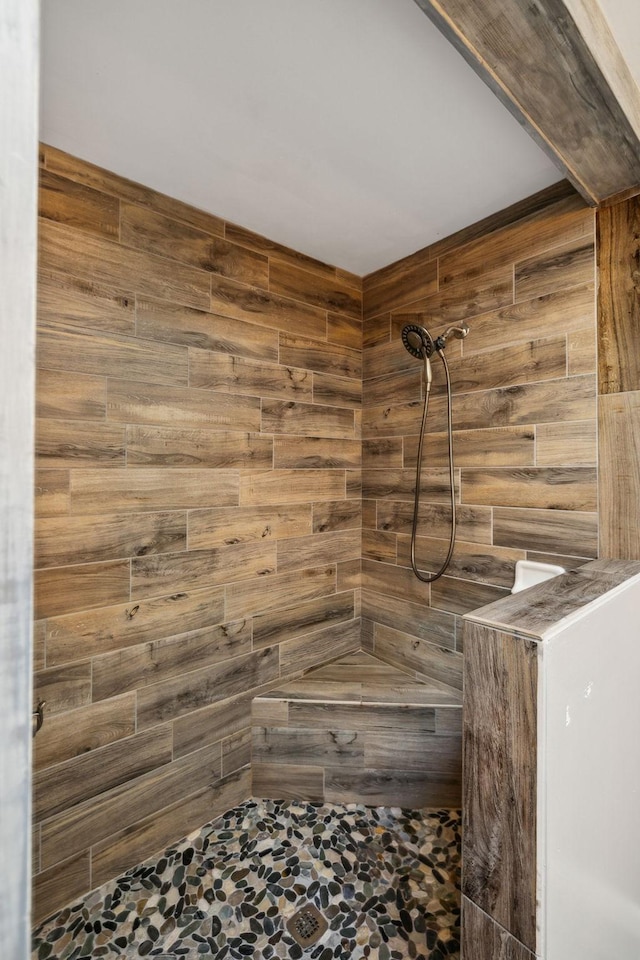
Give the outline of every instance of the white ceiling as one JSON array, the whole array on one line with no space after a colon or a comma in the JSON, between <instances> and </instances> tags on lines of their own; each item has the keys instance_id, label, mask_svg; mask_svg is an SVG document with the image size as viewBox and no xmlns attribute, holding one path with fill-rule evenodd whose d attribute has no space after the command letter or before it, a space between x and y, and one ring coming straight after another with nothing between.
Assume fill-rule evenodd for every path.
<instances>
[{"instance_id":1,"label":"white ceiling","mask_svg":"<svg viewBox=\"0 0 640 960\"><path fill-rule=\"evenodd\" d=\"M627 63L635 82L640 88L640 5L638 0L598 0L599 4L605 15L617 44Z\"/></svg>"},{"instance_id":2,"label":"white ceiling","mask_svg":"<svg viewBox=\"0 0 640 960\"><path fill-rule=\"evenodd\" d=\"M411 0L115 0L44 0L41 140L357 274L365 274L560 180L561 174Z\"/></svg>"}]
</instances>

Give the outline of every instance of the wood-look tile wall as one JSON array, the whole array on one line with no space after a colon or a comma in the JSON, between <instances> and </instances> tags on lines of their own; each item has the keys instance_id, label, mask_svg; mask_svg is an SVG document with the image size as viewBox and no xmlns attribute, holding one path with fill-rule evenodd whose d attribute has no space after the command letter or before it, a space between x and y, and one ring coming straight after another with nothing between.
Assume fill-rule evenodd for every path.
<instances>
[{"instance_id":1,"label":"wood-look tile wall","mask_svg":"<svg viewBox=\"0 0 640 960\"><path fill-rule=\"evenodd\" d=\"M387 660L459 688L462 675L460 615L504 595L513 584L515 562L522 557L574 565L598 555L596 450L596 341L594 215L577 197L567 197L518 222L457 247L441 242L364 279L363 428L363 615L368 648ZM458 542L448 574L430 587L417 582L408 566L416 453L422 406L421 363L406 352L399 336L406 323L424 324L434 336L464 319L472 329L465 341L450 340L446 350L452 376ZM442 365L436 356L425 454L417 558L421 569L433 572L446 554L448 533L446 411ZM390 646L382 641L387 626L402 632L407 642Z\"/></svg>"},{"instance_id":2,"label":"wood-look tile wall","mask_svg":"<svg viewBox=\"0 0 640 960\"><path fill-rule=\"evenodd\" d=\"M357 278L45 146L42 161L39 281L36 584L36 696L47 701L45 724L35 743L36 917L43 916L136 863L249 795L250 696L328 659L359 649L361 321L361 283Z\"/></svg>"},{"instance_id":3,"label":"wood-look tile wall","mask_svg":"<svg viewBox=\"0 0 640 960\"><path fill-rule=\"evenodd\" d=\"M599 288L598 306L599 354L600 553L603 558L640 559L640 275L638 267L640 256L640 196L598 211L598 246Z\"/></svg>"}]
</instances>

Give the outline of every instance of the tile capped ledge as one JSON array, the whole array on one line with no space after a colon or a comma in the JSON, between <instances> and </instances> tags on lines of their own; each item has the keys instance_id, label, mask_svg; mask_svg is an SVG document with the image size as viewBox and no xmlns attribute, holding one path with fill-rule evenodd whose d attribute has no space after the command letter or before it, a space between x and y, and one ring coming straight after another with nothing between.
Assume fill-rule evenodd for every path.
<instances>
[{"instance_id":1,"label":"tile capped ledge","mask_svg":"<svg viewBox=\"0 0 640 960\"><path fill-rule=\"evenodd\" d=\"M466 620L529 637L536 641L543 641L553 634L570 619L580 615L585 608L630 579L640 576L640 561L612 560L596 560L585 564L577 569L481 607L467 614Z\"/></svg>"}]
</instances>

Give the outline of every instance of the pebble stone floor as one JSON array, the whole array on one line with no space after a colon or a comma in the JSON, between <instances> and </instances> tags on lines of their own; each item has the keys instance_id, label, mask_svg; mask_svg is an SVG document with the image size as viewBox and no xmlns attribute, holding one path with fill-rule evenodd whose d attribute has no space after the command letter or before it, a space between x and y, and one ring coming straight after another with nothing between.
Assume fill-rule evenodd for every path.
<instances>
[{"instance_id":1,"label":"pebble stone floor","mask_svg":"<svg viewBox=\"0 0 640 960\"><path fill-rule=\"evenodd\" d=\"M33 960L83 960L112 957L199 960L203 958L322 960L349 958L440 960L459 957L460 816L458 811L412 811L392 808L249 800L162 853L95 891L83 901L67 907L41 925L34 934ZM315 903L330 925L317 944L301 948L287 931L285 923L305 903Z\"/></svg>"}]
</instances>

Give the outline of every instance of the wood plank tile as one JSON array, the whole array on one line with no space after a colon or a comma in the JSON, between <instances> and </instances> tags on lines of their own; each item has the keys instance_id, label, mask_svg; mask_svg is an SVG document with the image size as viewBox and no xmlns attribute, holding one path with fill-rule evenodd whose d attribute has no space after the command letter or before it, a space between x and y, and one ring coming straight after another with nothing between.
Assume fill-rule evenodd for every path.
<instances>
[{"instance_id":1,"label":"wood plank tile","mask_svg":"<svg viewBox=\"0 0 640 960\"><path fill-rule=\"evenodd\" d=\"M69 493L70 475L68 470L37 470L35 474L35 486L34 490L35 498L34 508L36 517L61 516L69 513Z\"/></svg>"},{"instance_id":2,"label":"wood plank tile","mask_svg":"<svg viewBox=\"0 0 640 960\"><path fill-rule=\"evenodd\" d=\"M515 266L515 300L525 300L551 293L573 286L591 282L595 268L593 235L591 235L552 249L539 255L517 262Z\"/></svg>"},{"instance_id":3,"label":"wood plank tile","mask_svg":"<svg viewBox=\"0 0 640 960\"><path fill-rule=\"evenodd\" d=\"M638 332L640 317L640 307L637 290L637 277L640 229L640 199L635 198L610 206L598 212L597 221L599 286L598 292L598 389L600 394L607 394L640 390L640 369Z\"/></svg>"},{"instance_id":4,"label":"wood plank tile","mask_svg":"<svg viewBox=\"0 0 640 960\"><path fill-rule=\"evenodd\" d=\"M467 337L463 346L464 355L468 356L485 349L488 343L503 344L520 343L557 335L560 330L578 335L595 329L595 285L593 279L583 285L515 303L473 318L473 336Z\"/></svg>"},{"instance_id":5,"label":"wood plank tile","mask_svg":"<svg viewBox=\"0 0 640 960\"><path fill-rule=\"evenodd\" d=\"M390 314L386 313L374 318L366 318L363 324L363 350L382 343L386 343L390 341Z\"/></svg>"},{"instance_id":6,"label":"wood plank tile","mask_svg":"<svg viewBox=\"0 0 640 960\"><path fill-rule=\"evenodd\" d=\"M353 408L358 411L362 405L362 382L351 378L339 377L328 374L313 372L313 399L315 403L333 406Z\"/></svg>"},{"instance_id":7,"label":"wood plank tile","mask_svg":"<svg viewBox=\"0 0 640 960\"><path fill-rule=\"evenodd\" d=\"M277 261L270 263L269 282L269 291L300 301L315 307L337 313L343 313L356 319L360 320L362 316L362 298L352 286L336 278L323 277L316 273L303 270L298 267Z\"/></svg>"},{"instance_id":8,"label":"wood plank tile","mask_svg":"<svg viewBox=\"0 0 640 960\"><path fill-rule=\"evenodd\" d=\"M353 410L336 407L290 401L265 399L262 404L262 433L284 434L355 439L355 424Z\"/></svg>"},{"instance_id":9,"label":"wood plank tile","mask_svg":"<svg viewBox=\"0 0 640 960\"><path fill-rule=\"evenodd\" d=\"M94 421L39 419L36 423L36 465L40 468L64 470L74 467L123 467L125 461L124 428L118 425Z\"/></svg>"},{"instance_id":10,"label":"wood plank tile","mask_svg":"<svg viewBox=\"0 0 640 960\"><path fill-rule=\"evenodd\" d=\"M596 333L595 329L567 333L567 348L568 364L567 371L569 376L577 376L585 374L591 374L597 370L596 341Z\"/></svg>"},{"instance_id":11,"label":"wood plank tile","mask_svg":"<svg viewBox=\"0 0 640 960\"><path fill-rule=\"evenodd\" d=\"M362 466L365 471L370 468L386 469L403 468L403 440L399 437L386 437L381 439L371 438L365 439L362 444Z\"/></svg>"},{"instance_id":12,"label":"wood plank tile","mask_svg":"<svg viewBox=\"0 0 640 960\"><path fill-rule=\"evenodd\" d=\"M311 504L286 504L272 510L266 507L235 507L190 511L188 525L190 550L208 548L244 542L277 540L308 535L312 530Z\"/></svg>"},{"instance_id":13,"label":"wood plank tile","mask_svg":"<svg viewBox=\"0 0 640 960\"><path fill-rule=\"evenodd\" d=\"M136 731L135 702L135 694L127 694L121 697L116 697L104 703L88 705L53 716L49 716L38 735L37 741L34 745L35 770L40 770L84 754L118 740L132 736Z\"/></svg>"},{"instance_id":14,"label":"wood plank tile","mask_svg":"<svg viewBox=\"0 0 640 960\"><path fill-rule=\"evenodd\" d=\"M362 534L362 557L368 559L391 563L395 565L397 558L397 538L395 534L376 530L363 529Z\"/></svg>"},{"instance_id":15,"label":"wood plank tile","mask_svg":"<svg viewBox=\"0 0 640 960\"><path fill-rule=\"evenodd\" d=\"M324 802L324 770L322 766L297 765L276 763L270 761L265 763L252 762L252 796L267 798L298 801L303 797L308 802Z\"/></svg>"},{"instance_id":16,"label":"wood plank tile","mask_svg":"<svg viewBox=\"0 0 640 960\"><path fill-rule=\"evenodd\" d=\"M521 941L535 951L536 939L536 774L537 646L534 642L472 623L465 623L465 663L466 679L464 730L464 764L465 804L463 815L465 869L463 877L463 892Z\"/></svg>"},{"instance_id":17,"label":"wood plank tile","mask_svg":"<svg viewBox=\"0 0 640 960\"><path fill-rule=\"evenodd\" d=\"M42 833L42 861L45 868L59 862L63 857L96 844L124 828L173 804L193 791L219 780L221 775L221 743L191 753L183 759L176 760L88 801L45 822Z\"/></svg>"},{"instance_id":18,"label":"wood plank tile","mask_svg":"<svg viewBox=\"0 0 640 960\"><path fill-rule=\"evenodd\" d=\"M277 541L277 568L279 573L300 568L304 565L318 566L329 563L335 563L360 557L361 536L359 528L343 530L331 531L323 533L315 533L310 536Z\"/></svg>"},{"instance_id":19,"label":"wood plank tile","mask_svg":"<svg viewBox=\"0 0 640 960\"><path fill-rule=\"evenodd\" d=\"M36 375L36 416L42 418L51 418L65 420L104 420L106 415L106 379L100 376L88 376L76 373L71 377L66 373L58 371L39 369Z\"/></svg>"},{"instance_id":20,"label":"wood plank tile","mask_svg":"<svg viewBox=\"0 0 640 960\"><path fill-rule=\"evenodd\" d=\"M320 630L301 637L285 641L280 644L280 653L281 675L285 677L320 666L329 659L357 651L360 645L360 620L352 620L333 624Z\"/></svg>"},{"instance_id":21,"label":"wood plank tile","mask_svg":"<svg viewBox=\"0 0 640 960\"><path fill-rule=\"evenodd\" d=\"M279 675L278 648L271 647L163 681L138 690L138 730L145 730L167 720L174 720L196 710L276 679Z\"/></svg>"},{"instance_id":22,"label":"wood plank tile","mask_svg":"<svg viewBox=\"0 0 640 960\"><path fill-rule=\"evenodd\" d=\"M231 736L244 728L250 723L252 698L257 691L251 690L239 696L206 706L173 721L174 739L174 757L186 756L198 751L205 746L218 744L224 737Z\"/></svg>"},{"instance_id":23,"label":"wood plank tile","mask_svg":"<svg viewBox=\"0 0 640 960\"><path fill-rule=\"evenodd\" d=\"M218 236L212 236L182 222L172 219L140 206L122 203L120 221L120 240L125 246L178 261L221 276L266 287L268 282L268 261L265 256L236 245Z\"/></svg>"},{"instance_id":24,"label":"wood plank tile","mask_svg":"<svg viewBox=\"0 0 640 960\"><path fill-rule=\"evenodd\" d=\"M400 469L368 469L363 476L363 497L371 499L384 499L413 501L415 488L415 467ZM421 486L421 496L425 501L440 502L450 502L449 473L443 469L423 470ZM459 485L456 477L456 499L459 495Z\"/></svg>"},{"instance_id":25,"label":"wood plank tile","mask_svg":"<svg viewBox=\"0 0 640 960\"><path fill-rule=\"evenodd\" d=\"M563 335L502 346L497 350L493 347L482 352L461 356L452 355L449 361L452 389L453 393L465 393L478 390L484 390L524 383L537 382L566 377L566 337ZM433 396L445 393L444 379L436 381L434 376Z\"/></svg>"},{"instance_id":26,"label":"wood plank tile","mask_svg":"<svg viewBox=\"0 0 640 960\"><path fill-rule=\"evenodd\" d=\"M293 728L266 728L254 727L253 732L253 755L258 763L271 763L310 766L323 766L330 763L332 767L363 767L364 750L362 734L351 730L327 731L315 729Z\"/></svg>"},{"instance_id":27,"label":"wood plank tile","mask_svg":"<svg viewBox=\"0 0 640 960\"><path fill-rule=\"evenodd\" d=\"M362 434L364 439L380 439L386 437L409 435L416 435L420 428L423 406L422 400L412 402L370 407L364 407L362 415ZM430 424L435 432L446 428L445 412L441 402L441 398L436 398L430 404Z\"/></svg>"},{"instance_id":28,"label":"wood plank tile","mask_svg":"<svg viewBox=\"0 0 640 960\"><path fill-rule=\"evenodd\" d=\"M574 421L566 423L550 423L538 425L536 429L536 465L541 466L563 465L576 466L588 466L597 464L597 451L596 420Z\"/></svg>"},{"instance_id":29,"label":"wood plank tile","mask_svg":"<svg viewBox=\"0 0 640 960\"><path fill-rule=\"evenodd\" d=\"M361 459L361 441L335 438L305 437L290 436L288 437L275 437L274 442L274 467L284 469L324 468L333 469L359 468Z\"/></svg>"},{"instance_id":30,"label":"wood plank tile","mask_svg":"<svg viewBox=\"0 0 640 960\"><path fill-rule=\"evenodd\" d=\"M119 204L116 198L65 178L45 169L41 169L39 176L39 216L98 236L117 240L119 231Z\"/></svg>"},{"instance_id":31,"label":"wood plank tile","mask_svg":"<svg viewBox=\"0 0 640 960\"><path fill-rule=\"evenodd\" d=\"M236 224L226 223L225 228L225 237L229 240L240 245L256 251L275 260L281 261L332 278L337 275L335 267L287 247Z\"/></svg>"},{"instance_id":32,"label":"wood plank tile","mask_svg":"<svg viewBox=\"0 0 640 960\"><path fill-rule=\"evenodd\" d=\"M402 259L364 278L363 314L368 324L370 319L409 302L426 297L438 290L437 264L430 260L428 249Z\"/></svg>"},{"instance_id":33,"label":"wood plank tile","mask_svg":"<svg viewBox=\"0 0 640 960\"><path fill-rule=\"evenodd\" d=\"M393 322L398 324L393 337L390 341L385 340L363 351L363 378L367 380L402 372L420 370L420 362L407 353L400 339L401 331L406 322L416 322L414 316L399 315Z\"/></svg>"},{"instance_id":34,"label":"wood plank tile","mask_svg":"<svg viewBox=\"0 0 640 960\"><path fill-rule=\"evenodd\" d=\"M351 590L358 591L356 594L356 614L359 615L359 592L361 585L361 558L342 561L336 564L336 589L339 591Z\"/></svg>"},{"instance_id":35,"label":"wood plank tile","mask_svg":"<svg viewBox=\"0 0 640 960\"><path fill-rule=\"evenodd\" d=\"M191 386L214 390L220 393L267 397L286 400L294 398L301 400L312 400L312 377L308 371L261 360L257 361L191 348L189 352L189 381Z\"/></svg>"},{"instance_id":36,"label":"wood plank tile","mask_svg":"<svg viewBox=\"0 0 640 960\"><path fill-rule=\"evenodd\" d=\"M240 506L272 504L281 504L342 499L346 496L345 475L344 470L314 469L304 470L274 470L269 472L259 471L246 471L240 477Z\"/></svg>"},{"instance_id":37,"label":"wood plank tile","mask_svg":"<svg viewBox=\"0 0 640 960\"><path fill-rule=\"evenodd\" d=\"M208 312L161 300L138 297L136 305L136 332L141 338L175 343L191 347L258 360L278 361L278 335L276 331L237 319L231 319Z\"/></svg>"},{"instance_id":38,"label":"wood plank tile","mask_svg":"<svg viewBox=\"0 0 640 960\"><path fill-rule=\"evenodd\" d=\"M262 543L248 542L224 547L147 557L134 558L131 562L131 597L136 600L148 597L166 595L168 591L187 591L270 574L276 570L276 544L272 542Z\"/></svg>"},{"instance_id":39,"label":"wood plank tile","mask_svg":"<svg viewBox=\"0 0 640 960\"><path fill-rule=\"evenodd\" d=\"M128 559L108 562L85 564L36 571L34 576L35 610L35 618L53 617L93 607L100 607L122 602L129 599L130 565Z\"/></svg>"},{"instance_id":40,"label":"wood plank tile","mask_svg":"<svg viewBox=\"0 0 640 960\"><path fill-rule=\"evenodd\" d=\"M138 204L189 224L208 233L223 236L224 230L224 222L216 217L173 198L159 193L147 187L118 175L47 145L44 147L47 169L75 181L120 198Z\"/></svg>"},{"instance_id":41,"label":"wood plank tile","mask_svg":"<svg viewBox=\"0 0 640 960\"><path fill-rule=\"evenodd\" d=\"M412 809L435 808L455 808L460 806L461 796L461 784L460 777L452 779L431 775L427 777L421 772L406 770L377 770L340 767L327 767L325 771L325 802L330 803L365 803L372 806L407 806Z\"/></svg>"},{"instance_id":42,"label":"wood plank tile","mask_svg":"<svg viewBox=\"0 0 640 960\"><path fill-rule=\"evenodd\" d=\"M260 431L260 400L255 397L235 397L210 391L184 387L171 387L131 381L109 380L107 394L107 416L110 421L129 423L143 423L164 425L206 426L209 430L243 430L255 432Z\"/></svg>"},{"instance_id":43,"label":"wood plank tile","mask_svg":"<svg viewBox=\"0 0 640 960\"><path fill-rule=\"evenodd\" d=\"M47 624L47 652L49 665L54 665L123 649L150 641L211 627L222 622L224 617L224 587L212 587L200 591L176 593L134 603L129 602L93 610L87 610L49 620Z\"/></svg>"},{"instance_id":44,"label":"wood plank tile","mask_svg":"<svg viewBox=\"0 0 640 960\"><path fill-rule=\"evenodd\" d=\"M291 367L302 368L349 378L362 379L362 364L361 351L323 341L313 340L303 337L280 333L279 342L279 357L280 363Z\"/></svg>"},{"instance_id":45,"label":"wood plank tile","mask_svg":"<svg viewBox=\"0 0 640 960\"><path fill-rule=\"evenodd\" d=\"M590 467L529 467L519 469L503 468L475 469L471 468L462 470L462 498L465 502L510 507L538 507L586 511L595 511L597 507L597 477L595 469Z\"/></svg>"},{"instance_id":46,"label":"wood plank tile","mask_svg":"<svg viewBox=\"0 0 640 960\"><path fill-rule=\"evenodd\" d=\"M40 323L55 322L66 329L87 328L118 334L133 334L135 330L135 294L133 290L123 291L114 286L99 284L89 279L82 279L60 272L40 268L38 276L37 305L37 316Z\"/></svg>"},{"instance_id":47,"label":"wood plank tile","mask_svg":"<svg viewBox=\"0 0 640 960\"><path fill-rule=\"evenodd\" d=\"M476 466L508 466L512 465L525 466L534 464L536 448L536 434L534 425L523 426L486 428L479 430L462 430L454 431L454 462L457 467ZM423 455L431 466L448 467L448 433L430 433L425 442ZM405 437L403 443L405 467L415 467L417 456L418 436Z\"/></svg>"},{"instance_id":48,"label":"wood plank tile","mask_svg":"<svg viewBox=\"0 0 640 960\"><path fill-rule=\"evenodd\" d=\"M362 524L361 509L361 502L359 498L353 499L321 502L313 504L313 533L319 533L342 530L360 529Z\"/></svg>"},{"instance_id":49,"label":"wood plank tile","mask_svg":"<svg viewBox=\"0 0 640 960\"><path fill-rule=\"evenodd\" d=\"M407 403L420 400L422 396L422 383L423 375L421 366L418 365L411 369L396 372L372 379L365 380L363 384L363 404L368 405L402 403Z\"/></svg>"},{"instance_id":50,"label":"wood plank tile","mask_svg":"<svg viewBox=\"0 0 640 960\"><path fill-rule=\"evenodd\" d=\"M377 733L375 737L367 737L365 745L365 766L370 769L391 770L400 768L420 771L427 774L435 770L443 777L458 777L462 764L462 742L461 737L444 736L440 737L417 735L404 731L400 742L397 731L393 733Z\"/></svg>"},{"instance_id":51,"label":"wood plank tile","mask_svg":"<svg viewBox=\"0 0 640 960\"><path fill-rule=\"evenodd\" d=\"M595 415L595 380L593 376L581 376L544 383L528 384L457 396L453 412L454 430L477 429L506 425L521 425L548 422L592 419ZM443 398L435 398L431 406L434 420L442 413L437 407L443 402Z\"/></svg>"},{"instance_id":52,"label":"wood plank tile","mask_svg":"<svg viewBox=\"0 0 640 960\"><path fill-rule=\"evenodd\" d=\"M362 351L362 322L358 319L347 317L341 314L328 313L327 322L327 338L329 342L347 347L358 351Z\"/></svg>"},{"instance_id":53,"label":"wood plank tile","mask_svg":"<svg viewBox=\"0 0 640 960\"><path fill-rule=\"evenodd\" d=\"M329 730L334 729L353 729L374 735L382 734L398 736L399 732L416 737L436 733L436 709L429 707L418 707L413 705L360 703L348 704L315 702L291 701L289 705L289 716L291 725Z\"/></svg>"},{"instance_id":54,"label":"wood plank tile","mask_svg":"<svg viewBox=\"0 0 640 960\"><path fill-rule=\"evenodd\" d=\"M269 577L268 583L262 578L244 583L238 582L226 585L226 615L229 620L273 611L289 604L294 597L299 603L336 593L336 565L328 565L323 567L305 569Z\"/></svg>"},{"instance_id":55,"label":"wood plank tile","mask_svg":"<svg viewBox=\"0 0 640 960\"><path fill-rule=\"evenodd\" d=\"M600 503L600 555L604 557L617 557L621 559L640 559L640 391L602 395L599 401L599 453L601 498Z\"/></svg>"},{"instance_id":56,"label":"wood plank tile","mask_svg":"<svg viewBox=\"0 0 640 960\"><path fill-rule=\"evenodd\" d=\"M253 641L254 649L259 649L309 634L323 627L345 622L354 618L354 598L353 591L346 591L326 596L322 596L300 603L275 608L253 616Z\"/></svg>"},{"instance_id":57,"label":"wood plank tile","mask_svg":"<svg viewBox=\"0 0 640 960\"><path fill-rule=\"evenodd\" d=\"M37 568L94 562L182 550L186 549L187 522L185 513L151 513L132 517L128 514L82 517L56 517L39 519L36 524L34 546L34 561Z\"/></svg>"},{"instance_id":58,"label":"wood plank tile","mask_svg":"<svg viewBox=\"0 0 640 960\"><path fill-rule=\"evenodd\" d=\"M251 762L251 754L252 738L251 727L248 727L241 731L224 740L222 744L222 753L223 775L226 776L244 767L248 767Z\"/></svg>"},{"instance_id":59,"label":"wood plank tile","mask_svg":"<svg viewBox=\"0 0 640 960\"><path fill-rule=\"evenodd\" d=\"M203 629L167 639L158 640L94 658L92 666L92 696L94 701L104 700L156 683L248 653L251 649L251 623L246 619Z\"/></svg>"},{"instance_id":60,"label":"wood plank tile","mask_svg":"<svg viewBox=\"0 0 640 960\"><path fill-rule=\"evenodd\" d=\"M373 530L377 529L377 507L378 501L366 499L362 501L362 523L363 529L367 528Z\"/></svg>"},{"instance_id":61,"label":"wood plank tile","mask_svg":"<svg viewBox=\"0 0 640 960\"><path fill-rule=\"evenodd\" d=\"M46 635L46 621L36 621L33 626L33 669L34 673L44 669L46 664L46 651L45 647Z\"/></svg>"},{"instance_id":62,"label":"wood plank tile","mask_svg":"<svg viewBox=\"0 0 640 960\"><path fill-rule=\"evenodd\" d=\"M60 271L91 282L118 285L147 296L164 298L198 308L209 309L210 274L187 265L174 262L169 271L165 259L149 253L131 250L111 241L89 235L68 227L41 219L39 233L40 239L39 254L41 267L46 270Z\"/></svg>"},{"instance_id":63,"label":"wood plank tile","mask_svg":"<svg viewBox=\"0 0 640 960\"><path fill-rule=\"evenodd\" d=\"M242 802L250 793L250 770L246 768L188 795L168 808L136 823L95 846L92 852L92 881L100 885L134 866L144 858L148 850L161 850L197 829L209 818L215 818Z\"/></svg>"},{"instance_id":64,"label":"wood plank tile","mask_svg":"<svg viewBox=\"0 0 640 960\"><path fill-rule=\"evenodd\" d=\"M91 664L87 659L82 661L60 667L51 666L36 673L34 677L34 701L46 700L45 715L47 720L58 714L91 704Z\"/></svg>"},{"instance_id":65,"label":"wood plank tile","mask_svg":"<svg viewBox=\"0 0 640 960\"><path fill-rule=\"evenodd\" d=\"M431 602L434 607L456 614L463 615L477 608L508 596L510 592L504 588L472 581L445 576L431 585Z\"/></svg>"},{"instance_id":66,"label":"wood plank tile","mask_svg":"<svg viewBox=\"0 0 640 960\"><path fill-rule=\"evenodd\" d=\"M410 570L394 565L365 560L362 565L362 586L365 590L385 596L389 596L420 604L428 605L429 599L429 586L418 581Z\"/></svg>"},{"instance_id":67,"label":"wood plank tile","mask_svg":"<svg viewBox=\"0 0 640 960\"><path fill-rule=\"evenodd\" d=\"M462 690L462 657L450 648L439 646L432 642L407 634L383 624L376 624L374 636L374 652L377 657L399 666L405 670L412 670L459 690ZM415 764L397 763L397 767L415 769ZM367 766L377 766L381 764L367 760Z\"/></svg>"},{"instance_id":68,"label":"wood plank tile","mask_svg":"<svg viewBox=\"0 0 640 960\"><path fill-rule=\"evenodd\" d=\"M362 593L363 614L368 620L391 627L439 646L453 650L455 646L455 617L445 612L417 603L404 601L399 598L387 596L365 588Z\"/></svg>"},{"instance_id":69,"label":"wood plank tile","mask_svg":"<svg viewBox=\"0 0 640 960\"><path fill-rule=\"evenodd\" d=\"M251 721L253 726L288 726L289 701L284 700L266 699L254 698L251 703Z\"/></svg>"},{"instance_id":70,"label":"wood plank tile","mask_svg":"<svg viewBox=\"0 0 640 960\"><path fill-rule=\"evenodd\" d=\"M177 510L189 508L207 507L212 504L237 505L239 476L237 471L176 468L169 470L150 468L132 468L120 471L106 470L74 470L71 479L71 510L73 514L95 515L99 513L137 513L149 510Z\"/></svg>"},{"instance_id":71,"label":"wood plank tile","mask_svg":"<svg viewBox=\"0 0 640 960\"><path fill-rule=\"evenodd\" d=\"M79 855L69 858L63 862L58 863L54 868L43 871L35 878L33 896L34 896L33 919L35 923L39 923L56 912L63 906L76 900L85 894L91 885L90 858L90 851L85 851Z\"/></svg>"},{"instance_id":72,"label":"wood plank tile","mask_svg":"<svg viewBox=\"0 0 640 960\"><path fill-rule=\"evenodd\" d=\"M168 724L112 743L39 772L34 776L34 806L36 819L43 820L65 811L76 804L89 799L171 761L171 730Z\"/></svg>"},{"instance_id":73,"label":"wood plank tile","mask_svg":"<svg viewBox=\"0 0 640 960\"><path fill-rule=\"evenodd\" d=\"M37 343L37 362L40 367L76 374L81 373L115 377L168 385L186 385L188 381L187 348L181 346L142 340L120 335L80 329L66 330L58 327L54 324L39 327Z\"/></svg>"},{"instance_id":74,"label":"wood plank tile","mask_svg":"<svg viewBox=\"0 0 640 960\"><path fill-rule=\"evenodd\" d=\"M310 336L322 338L326 337L327 323L326 310L284 297L272 292L267 293L263 289L255 288L224 278L212 277L210 307L213 313L286 332L297 333L301 328Z\"/></svg>"},{"instance_id":75,"label":"wood plank tile","mask_svg":"<svg viewBox=\"0 0 640 960\"><path fill-rule=\"evenodd\" d=\"M525 559L523 550L485 544L471 544L457 537L454 552L447 570L450 576L511 588L514 582L516 561ZM450 539L438 539L419 535L416 539L416 560L418 567L422 572L435 573L440 567L446 557ZM398 535L398 563L404 566L410 566L410 535Z\"/></svg>"},{"instance_id":76,"label":"wood plank tile","mask_svg":"<svg viewBox=\"0 0 640 960\"><path fill-rule=\"evenodd\" d=\"M406 315L402 323L411 322L424 323L424 312L428 314L429 319L428 328L435 336L447 325L460 322L507 305L513 302L513 268L508 262L500 267L477 274L472 271L454 279L439 275L439 291L411 305L411 312L415 311L419 317L411 320L406 307L400 312ZM392 337L395 327L392 313Z\"/></svg>"},{"instance_id":77,"label":"wood plank tile","mask_svg":"<svg viewBox=\"0 0 640 960\"><path fill-rule=\"evenodd\" d=\"M498 958L502 960L536 960L534 954L512 936L501 926L493 920L469 899L462 896L462 948L465 956L470 956L477 960L494 960Z\"/></svg>"},{"instance_id":78,"label":"wood plank tile","mask_svg":"<svg viewBox=\"0 0 640 960\"><path fill-rule=\"evenodd\" d=\"M185 428L133 424L125 427L127 465L131 466L209 468L271 468L273 461L273 439L255 434L228 430L224 432L201 427Z\"/></svg>"},{"instance_id":79,"label":"wood plank tile","mask_svg":"<svg viewBox=\"0 0 640 960\"><path fill-rule=\"evenodd\" d=\"M512 509L495 507L494 512L494 543L515 548L596 558L598 545L598 518L596 513L584 513L573 511L522 509Z\"/></svg>"}]
</instances>

